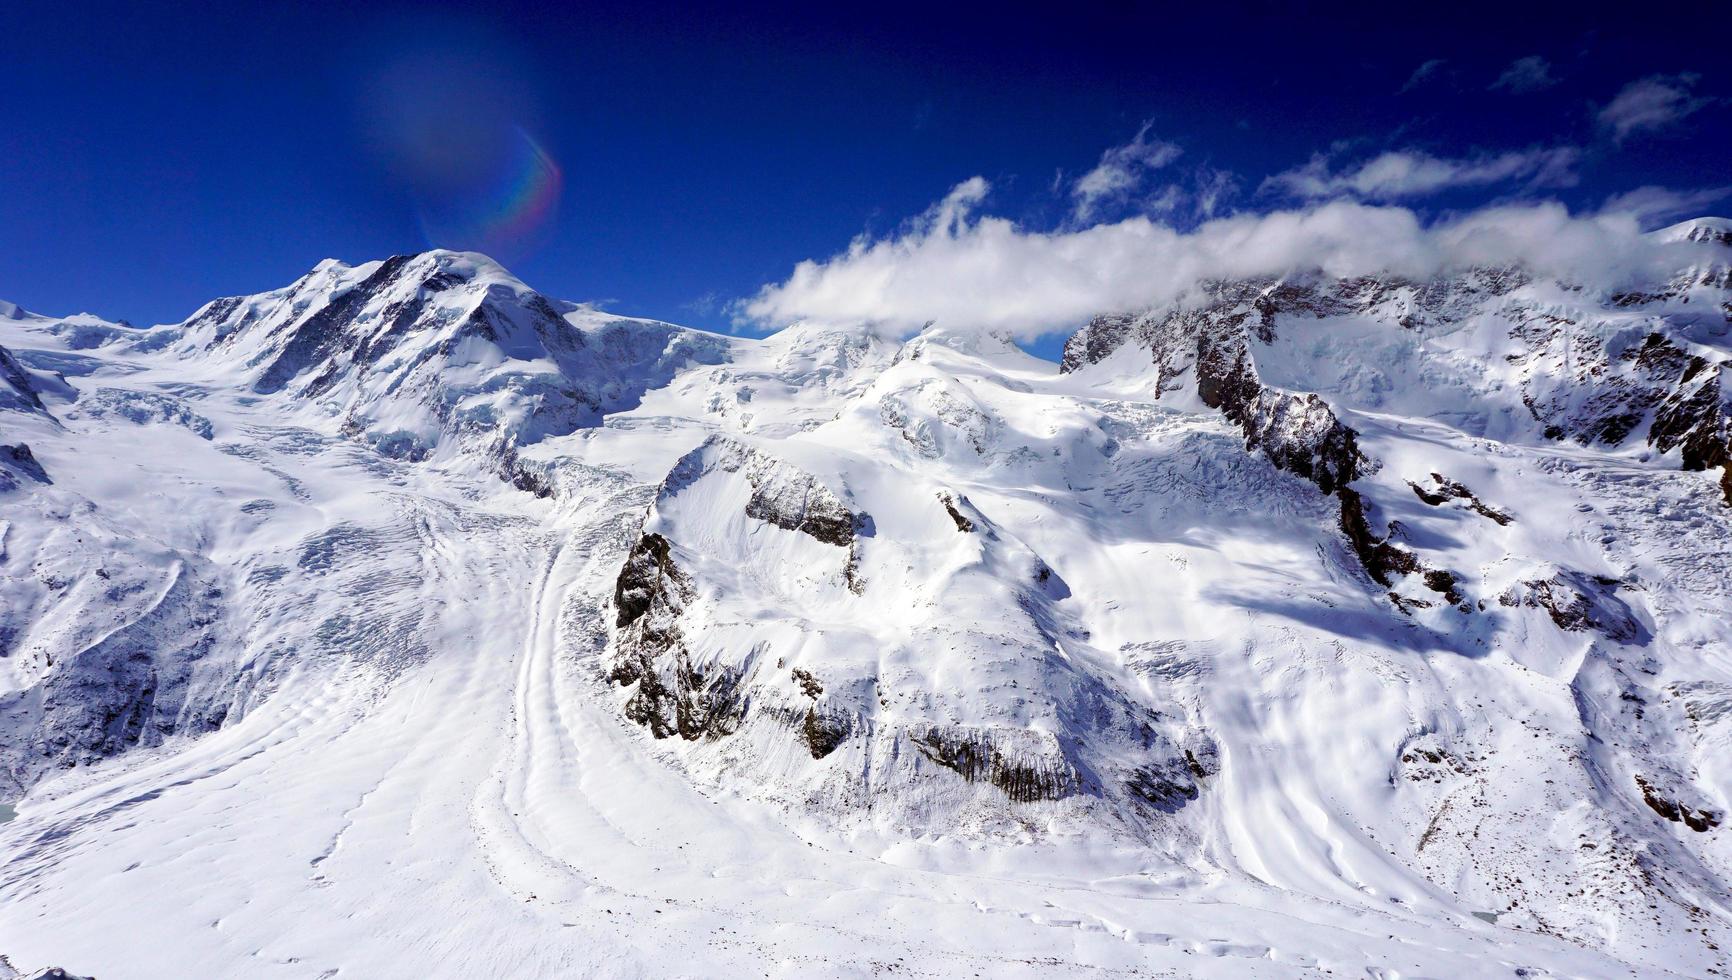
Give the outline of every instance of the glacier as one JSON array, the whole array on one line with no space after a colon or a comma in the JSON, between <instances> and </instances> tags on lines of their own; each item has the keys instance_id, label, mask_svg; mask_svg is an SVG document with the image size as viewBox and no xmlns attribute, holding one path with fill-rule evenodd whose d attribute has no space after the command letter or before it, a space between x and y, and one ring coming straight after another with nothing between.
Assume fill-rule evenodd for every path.
<instances>
[{"instance_id":1,"label":"glacier","mask_svg":"<svg viewBox=\"0 0 1732 980\"><path fill-rule=\"evenodd\" d=\"M1519 267L1465 269L1427 281L1320 273L1209 283L1159 309L1100 311L1047 363L1003 335L933 325L909 338L854 324L798 323L764 337L722 336L545 297L484 256L439 250L353 266L327 260L284 289L212 301L182 323L147 327L0 306L0 801L0 977L53 965L95 977L686 976L1724 977L1732 941L1732 326L1732 222L1701 218L1653 234L1691 247L1695 260L1638 289L1550 279Z\"/></svg>"}]
</instances>

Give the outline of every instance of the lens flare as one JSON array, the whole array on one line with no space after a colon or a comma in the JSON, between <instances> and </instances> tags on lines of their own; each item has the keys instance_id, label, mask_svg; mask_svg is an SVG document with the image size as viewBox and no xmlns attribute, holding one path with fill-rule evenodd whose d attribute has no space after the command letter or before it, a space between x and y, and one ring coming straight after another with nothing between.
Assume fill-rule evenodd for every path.
<instances>
[{"instance_id":1,"label":"lens flare","mask_svg":"<svg viewBox=\"0 0 1732 980\"><path fill-rule=\"evenodd\" d=\"M420 201L418 209L422 232L429 246L479 250L499 258L522 257L544 241L554 222L563 187L563 173L549 154L522 127L512 126L501 131L499 143L487 166L464 186L449 187Z\"/></svg>"}]
</instances>

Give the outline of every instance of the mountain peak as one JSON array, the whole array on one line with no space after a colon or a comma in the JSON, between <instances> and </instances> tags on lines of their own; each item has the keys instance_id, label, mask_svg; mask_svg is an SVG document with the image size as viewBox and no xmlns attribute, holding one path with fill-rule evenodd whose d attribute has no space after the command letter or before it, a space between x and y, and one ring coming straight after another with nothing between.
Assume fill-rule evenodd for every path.
<instances>
[{"instance_id":1,"label":"mountain peak","mask_svg":"<svg viewBox=\"0 0 1732 980\"><path fill-rule=\"evenodd\" d=\"M378 276L382 270L393 281L411 280L423 282L436 277L444 284L475 281L505 283L525 290L529 288L501 263L484 253L439 248L414 251L354 264L332 257L325 258L314 265L298 282L348 282L356 279L367 280Z\"/></svg>"},{"instance_id":2,"label":"mountain peak","mask_svg":"<svg viewBox=\"0 0 1732 980\"><path fill-rule=\"evenodd\" d=\"M1710 243L1732 246L1732 219L1722 217L1704 216L1680 222L1658 230L1652 234L1661 241L1684 241Z\"/></svg>"}]
</instances>

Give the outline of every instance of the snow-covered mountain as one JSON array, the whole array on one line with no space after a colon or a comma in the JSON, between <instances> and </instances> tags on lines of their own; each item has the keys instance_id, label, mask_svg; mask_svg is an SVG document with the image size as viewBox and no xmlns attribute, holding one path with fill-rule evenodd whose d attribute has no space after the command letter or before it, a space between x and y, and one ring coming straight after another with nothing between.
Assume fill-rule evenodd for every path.
<instances>
[{"instance_id":1,"label":"snow-covered mountain","mask_svg":"<svg viewBox=\"0 0 1732 980\"><path fill-rule=\"evenodd\" d=\"M513 449L599 423L604 415L632 408L645 391L668 384L676 368L687 363L713 363L724 357L727 342L718 337L651 321L625 320L574 304L553 301L530 289L488 258L473 253L430 252L351 267L329 260L284 290L212 301L176 329L172 347L188 361L201 362L222 378L240 377L257 394L289 393L319 416L340 419L339 432L368 443L387 456L420 461L474 443L495 454L509 477Z\"/></svg>"},{"instance_id":2,"label":"snow-covered mountain","mask_svg":"<svg viewBox=\"0 0 1732 980\"><path fill-rule=\"evenodd\" d=\"M1482 268L1423 282L1296 273L1279 279L1209 283L1170 308L1105 312L1074 335L1057 367L997 336L932 327L908 340L802 323L762 339L723 337L548 299L481 255L431 251L353 267L327 261L285 289L211 302L182 324L149 328L0 307L0 793L17 811L0 829L0 965L127 976L725 975L1718 976L1732 947L1732 660L1732 223L1706 218L1657 233L1692 246L1693 262L1635 291Z\"/></svg>"}]
</instances>

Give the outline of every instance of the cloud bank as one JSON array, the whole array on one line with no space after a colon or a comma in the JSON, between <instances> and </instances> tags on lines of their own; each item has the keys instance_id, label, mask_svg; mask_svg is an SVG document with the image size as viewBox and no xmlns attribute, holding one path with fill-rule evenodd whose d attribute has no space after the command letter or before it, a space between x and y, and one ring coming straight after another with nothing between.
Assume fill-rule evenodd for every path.
<instances>
[{"instance_id":1,"label":"cloud bank","mask_svg":"<svg viewBox=\"0 0 1732 980\"><path fill-rule=\"evenodd\" d=\"M1476 265L1523 264L1539 273L1608 284L1659 270L1669 247L1643 237L1638 218L1628 211L1575 217L1557 202L1491 207L1427 224L1411 209L1338 200L1297 209L1219 217L1184 232L1143 216L1076 229L1032 231L1000 217L977 213L990 185L977 176L963 183L899 233L883 238L859 237L835 257L801 262L784 282L767 285L735 308L741 321L775 328L800 319L910 333L932 321L959 328L1006 331L1025 338L1074 327L1096 313L1140 309L1181 300L1203 280L1280 275L1312 268L1337 277L1387 272L1416 278Z\"/></svg>"}]
</instances>

